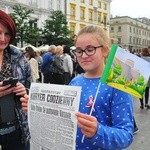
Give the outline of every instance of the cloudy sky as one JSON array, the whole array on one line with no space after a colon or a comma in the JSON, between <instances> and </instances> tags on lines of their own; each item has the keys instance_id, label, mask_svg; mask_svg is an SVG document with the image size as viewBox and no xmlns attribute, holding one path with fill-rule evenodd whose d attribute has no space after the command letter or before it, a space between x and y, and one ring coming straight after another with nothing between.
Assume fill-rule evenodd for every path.
<instances>
[{"instance_id":1,"label":"cloudy sky","mask_svg":"<svg viewBox=\"0 0 150 150\"><path fill-rule=\"evenodd\" d=\"M133 18L138 17L146 17L150 19L150 0L110 0L112 1L111 4L111 13L113 16L114 18L117 14L117 16L129 16Z\"/></svg>"}]
</instances>

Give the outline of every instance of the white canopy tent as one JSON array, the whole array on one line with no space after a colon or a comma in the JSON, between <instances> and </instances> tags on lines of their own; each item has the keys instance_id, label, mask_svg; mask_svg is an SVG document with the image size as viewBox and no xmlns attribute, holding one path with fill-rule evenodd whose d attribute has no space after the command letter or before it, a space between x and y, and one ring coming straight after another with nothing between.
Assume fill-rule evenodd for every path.
<instances>
[{"instance_id":1,"label":"white canopy tent","mask_svg":"<svg viewBox=\"0 0 150 150\"><path fill-rule=\"evenodd\" d=\"M41 45L43 46L38 47L39 51L44 51L44 52L48 51L49 45Z\"/></svg>"},{"instance_id":2,"label":"white canopy tent","mask_svg":"<svg viewBox=\"0 0 150 150\"><path fill-rule=\"evenodd\" d=\"M28 45L24 46L26 47L19 48L23 51L25 51L25 48L28 47L32 47L32 48L35 52L40 50L34 46L30 44Z\"/></svg>"}]
</instances>

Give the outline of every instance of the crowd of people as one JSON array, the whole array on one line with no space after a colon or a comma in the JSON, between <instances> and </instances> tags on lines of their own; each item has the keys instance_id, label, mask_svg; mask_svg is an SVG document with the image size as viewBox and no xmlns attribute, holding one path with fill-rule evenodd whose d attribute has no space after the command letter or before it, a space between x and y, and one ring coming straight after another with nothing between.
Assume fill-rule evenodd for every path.
<instances>
[{"instance_id":1,"label":"crowd of people","mask_svg":"<svg viewBox=\"0 0 150 150\"><path fill-rule=\"evenodd\" d=\"M72 78L79 74L84 73L84 71L80 66L76 59L76 58L71 51L70 47L66 45L57 45L59 46L54 45L50 45L47 50L47 52L43 53L40 51L34 51L34 49L32 47L28 46L25 48L25 52L24 53L25 57L28 61L31 69L32 81L33 82L37 82L46 83L68 85Z\"/></svg>"},{"instance_id":2,"label":"crowd of people","mask_svg":"<svg viewBox=\"0 0 150 150\"><path fill-rule=\"evenodd\" d=\"M129 147L133 140L134 126L134 117L132 96L124 92L109 86L106 84L102 84L101 89L99 89L97 96L95 100L95 93L98 88L100 79L105 66L106 59L109 53L110 47L110 41L108 36L102 28L94 26L88 26L83 28L77 35L75 41L75 49L71 51L74 55L70 54L70 48L66 45L50 45L47 52L41 57L40 52L36 52L30 47L26 47L25 54L10 45L14 41L16 34L16 29L15 24L11 17L0 9L0 144L3 150L30 150L30 136L26 111L28 111L27 105L29 98L29 90L31 82L42 82L50 84L58 84L76 86L81 86L82 90L81 94L79 112L76 113L77 125L78 125L76 139L76 149L79 150L91 149L98 150L118 149L120 150ZM18 77L18 83L13 87L9 84L4 86L2 81L10 77ZM149 91L147 88L148 93L145 93L145 104L143 104L143 99L141 99L141 109L145 107L149 109L148 101L147 99ZM90 115L90 112L94 102L94 109ZM82 137L85 136L83 143L82 141ZM142 52L142 57L145 57ZM77 71L78 68L80 72Z\"/></svg>"}]
</instances>

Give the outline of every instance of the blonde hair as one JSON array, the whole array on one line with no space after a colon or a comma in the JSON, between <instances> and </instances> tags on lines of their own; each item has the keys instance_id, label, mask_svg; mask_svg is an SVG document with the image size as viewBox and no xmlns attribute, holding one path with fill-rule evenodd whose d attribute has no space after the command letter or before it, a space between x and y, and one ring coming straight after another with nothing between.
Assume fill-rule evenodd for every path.
<instances>
[{"instance_id":1,"label":"blonde hair","mask_svg":"<svg viewBox=\"0 0 150 150\"><path fill-rule=\"evenodd\" d=\"M63 52L63 47L59 45L56 47L56 54L61 55Z\"/></svg>"},{"instance_id":2,"label":"blonde hair","mask_svg":"<svg viewBox=\"0 0 150 150\"><path fill-rule=\"evenodd\" d=\"M87 26L81 29L77 35L75 42L75 44L78 37L79 36L83 34L88 33L97 35L97 37L96 37L99 42L104 46L102 47L108 46L109 48L110 44L110 39L106 32L103 28L96 26L94 26L90 25L92 26Z\"/></svg>"}]
</instances>

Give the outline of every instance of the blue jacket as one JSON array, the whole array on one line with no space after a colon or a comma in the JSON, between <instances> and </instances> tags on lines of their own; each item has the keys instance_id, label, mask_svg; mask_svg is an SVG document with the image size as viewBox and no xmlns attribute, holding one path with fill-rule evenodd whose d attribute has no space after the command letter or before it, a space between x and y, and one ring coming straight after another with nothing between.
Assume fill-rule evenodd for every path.
<instances>
[{"instance_id":1,"label":"blue jacket","mask_svg":"<svg viewBox=\"0 0 150 150\"><path fill-rule=\"evenodd\" d=\"M95 116L98 122L98 128L96 134L91 138L86 138L85 136L83 143L81 142L82 140L83 135L81 130L79 127L77 128L76 145L76 150L83 150L87 149L92 150L121 150L128 147L132 142L133 140L133 104L131 95L128 94L124 92L113 88L105 84L101 84L94 107L92 114L92 116ZM80 75L76 77L71 81L70 85L77 86L81 86L81 94L79 112L86 114L90 114L94 100L100 80L100 78L86 78L82 75Z\"/></svg>"},{"instance_id":2,"label":"blue jacket","mask_svg":"<svg viewBox=\"0 0 150 150\"><path fill-rule=\"evenodd\" d=\"M50 72L50 67L53 61L53 56L54 55L50 54L50 52L47 52L43 57L43 62L41 68L41 72L42 70L43 74L46 74Z\"/></svg>"}]
</instances>

